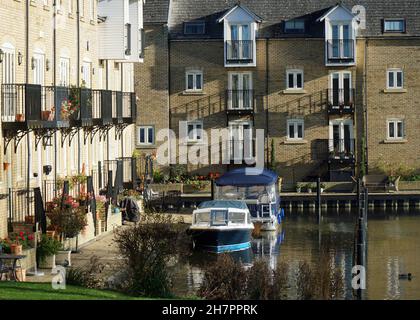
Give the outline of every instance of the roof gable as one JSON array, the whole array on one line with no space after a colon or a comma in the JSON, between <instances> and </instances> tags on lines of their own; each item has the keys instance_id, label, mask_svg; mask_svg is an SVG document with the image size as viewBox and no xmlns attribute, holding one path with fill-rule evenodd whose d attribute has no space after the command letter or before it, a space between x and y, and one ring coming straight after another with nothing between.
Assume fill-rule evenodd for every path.
<instances>
[{"instance_id":1,"label":"roof gable","mask_svg":"<svg viewBox=\"0 0 420 320\"><path fill-rule=\"evenodd\" d=\"M238 3L233 7L230 9L217 20L219 23L224 21L227 17L233 13L238 10L241 10L251 18L257 22L260 23L262 22L262 18L257 15L250 10L246 7Z\"/></svg>"},{"instance_id":2,"label":"roof gable","mask_svg":"<svg viewBox=\"0 0 420 320\"><path fill-rule=\"evenodd\" d=\"M344 19L353 20L357 16L350 10L346 7L340 4L339 4L335 6L334 6L318 19L317 21L321 22L328 18L340 16L340 17L344 17L346 19L341 18L340 20L346 20Z\"/></svg>"}]
</instances>

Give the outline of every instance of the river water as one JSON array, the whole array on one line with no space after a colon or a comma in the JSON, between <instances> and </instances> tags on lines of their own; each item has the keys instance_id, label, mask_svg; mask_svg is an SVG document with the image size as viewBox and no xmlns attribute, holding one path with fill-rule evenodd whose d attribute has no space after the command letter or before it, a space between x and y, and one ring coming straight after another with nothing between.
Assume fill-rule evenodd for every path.
<instances>
[{"instance_id":1,"label":"river water","mask_svg":"<svg viewBox=\"0 0 420 320\"><path fill-rule=\"evenodd\" d=\"M343 210L344 211L325 212L320 224L314 212L287 212L281 228L278 232L267 233L253 239L251 249L245 251L231 254L236 259L240 259L245 264L251 265L254 260L260 258L266 259L274 269L279 261L285 261L289 266L289 278L293 279L300 262L317 263L323 248L327 247L334 257L333 263L342 270L346 288L343 299L353 299L351 285L355 226L357 213ZM367 246L367 287L363 294L363 299L420 299L420 211L390 211L378 209L374 211L369 211L368 217ZM175 293L181 295L194 295L199 287L202 280L204 267L215 261L217 255L204 252L197 252L186 261L177 266L175 275L174 288ZM399 274L412 273L413 277L411 281L400 279ZM292 299L296 296L293 281L288 296Z\"/></svg>"}]
</instances>

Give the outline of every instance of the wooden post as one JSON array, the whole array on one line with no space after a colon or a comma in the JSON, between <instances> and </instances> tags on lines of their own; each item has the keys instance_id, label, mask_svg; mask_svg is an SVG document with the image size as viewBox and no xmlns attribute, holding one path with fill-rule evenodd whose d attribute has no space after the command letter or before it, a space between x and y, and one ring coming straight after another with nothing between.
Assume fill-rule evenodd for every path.
<instances>
[{"instance_id":1,"label":"wooden post","mask_svg":"<svg viewBox=\"0 0 420 320\"><path fill-rule=\"evenodd\" d=\"M321 212L321 186L320 177L318 177L317 180L317 199L316 208L318 216L318 219L320 222L322 217Z\"/></svg>"}]
</instances>

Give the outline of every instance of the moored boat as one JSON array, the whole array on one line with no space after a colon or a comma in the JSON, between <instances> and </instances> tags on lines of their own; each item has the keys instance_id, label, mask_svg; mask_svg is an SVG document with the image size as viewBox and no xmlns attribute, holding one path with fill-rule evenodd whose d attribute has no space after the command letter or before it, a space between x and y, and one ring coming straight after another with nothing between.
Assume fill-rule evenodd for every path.
<instances>
[{"instance_id":1,"label":"moored boat","mask_svg":"<svg viewBox=\"0 0 420 320\"><path fill-rule=\"evenodd\" d=\"M245 202L241 201L234 201L214 200L201 203L197 209L193 213L192 224L189 229L189 232L192 236L195 247L214 252L219 253L237 251L249 249L251 244L251 234L254 227L251 219L249 210Z\"/></svg>"}]
</instances>

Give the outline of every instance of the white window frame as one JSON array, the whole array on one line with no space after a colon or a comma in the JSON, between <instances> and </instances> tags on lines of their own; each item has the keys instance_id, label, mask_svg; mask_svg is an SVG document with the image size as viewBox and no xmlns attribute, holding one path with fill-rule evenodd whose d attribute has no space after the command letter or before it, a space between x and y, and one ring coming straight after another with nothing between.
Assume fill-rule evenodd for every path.
<instances>
[{"instance_id":1,"label":"white window frame","mask_svg":"<svg viewBox=\"0 0 420 320\"><path fill-rule=\"evenodd\" d=\"M305 119L288 119L287 122L287 140L292 141L300 141L304 140L305 135L304 120ZM302 137L299 137L298 134L298 127L301 126L302 126ZM294 135L292 138L291 135L290 128L289 128L292 124L294 127Z\"/></svg>"},{"instance_id":2,"label":"white window frame","mask_svg":"<svg viewBox=\"0 0 420 320\"><path fill-rule=\"evenodd\" d=\"M83 61L82 66L82 80L84 81L86 88L91 88L92 82L92 63L89 61Z\"/></svg>"},{"instance_id":3,"label":"white window frame","mask_svg":"<svg viewBox=\"0 0 420 320\"><path fill-rule=\"evenodd\" d=\"M388 69L386 74L387 80L387 89L403 89L404 87L404 71L400 68L391 68L389 69ZM397 81L397 77L398 73L401 73L401 86L398 86ZM394 86L390 86L390 74L393 74L394 78Z\"/></svg>"},{"instance_id":4,"label":"white window frame","mask_svg":"<svg viewBox=\"0 0 420 320\"><path fill-rule=\"evenodd\" d=\"M150 125L139 125L141 126L137 126L137 133L138 141L138 145L145 146L153 146L155 143L155 127ZM145 141L143 142L141 142L140 136L140 132L143 128L145 131ZM153 135L152 141L149 141L149 131L151 128Z\"/></svg>"},{"instance_id":5,"label":"white window frame","mask_svg":"<svg viewBox=\"0 0 420 320\"><path fill-rule=\"evenodd\" d=\"M401 118L393 118L387 120L387 140L404 140L406 135L405 132L405 120ZM394 128L394 137L391 137L389 128L391 123L393 124ZM398 124L401 123L402 125L402 136L398 136Z\"/></svg>"},{"instance_id":6,"label":"white window frame","mask_svg":"<svg viewBox=\"0 0 420 320\"><path fill-rule=\"evenodd\" d=\"M203 121L195 120L197 121L187 121L186 123L187 129L186 127L187 135L187 141L190 142L199 142L203 141L203 132L204 130L203 125ZM189 126L193 126L193 130L192 128L193 133L193 137L190 137L190 135ZM199 135L198 133L199 129L201 131ZM200 126L200 128L197 127Z\"/></svg>"},{"instance_id":7,"label":"white window frame","mask_svg":"<svg viewBox=\"0 0 420 320\"><path fill-rule=\"evenodd\" d=\"M90 20L93 21L94 21L95 5L95 0L89 0L89 10Z\"/></svg>"},{"instance_id":8,"label":"white window frame","mask_svg":"<svg viewBox=\"0 0 420 320\"><path fill-rule=\"evenodd\" d=\"M304 71L301 69L288 69L286 72L286 90L303 90L304 88ZM297 77L299 73L301 76L301 87L298 87L297 84ZM289 76L292 75L293 75L293 86L291 87L290 85Z\"/></svg>"},{"instance_id":9,"label":"white window frame","mask_svg":"<svg viewBox=\"0 0 420 320\"><path fill-rule=\"evenodd\" d=\"M383 26L383 32L386 33L405 33L406 29L406 23L405 19L395 18L396 19L389 18L391 19L384 19ZM386 23L389 22L393 23L398 22L402 22L402 30L395 30L387 29L386 27Z\"/></svg>"},{"instance_id":10,"label":"white window frame","mask_svg":"<svg viewBox=\"0 0 420 320\"><path fill-rule=\"evenodd\" d=\"M203 77L203 71L201 70L188 70L187 72L186 70L185 82L186 80L185 87L185 91L190 92L202 92L203 90L203 82L204 84ZM188 80L189 76L192 76L193 78L193 87L192 89L188 88L189 81ZM198 88L197 85L197 76L200 75L201 79L200 84L201 88Z\"/></svg>"},{"instance_id":11,"label":"white window frame","mask_svg":"<svg viewBox=\"0 0 420 320\"><path fill-rule=\"evenodd\" d=\"M71 14L73 13L73 0L68 0L68 13Z\"/></svg>"},{"instance_id":12,"label":"white window frame","mask_svg":"<svg viewBox=\"0 0 420 320\"><path fill-rule=\"evenodd\" d=\"M64 87L68 87L70 84L70 59L67 57L60 57L59 74L59 85Z\"/></svg>"}]
</instances>

